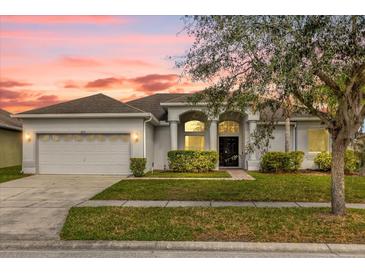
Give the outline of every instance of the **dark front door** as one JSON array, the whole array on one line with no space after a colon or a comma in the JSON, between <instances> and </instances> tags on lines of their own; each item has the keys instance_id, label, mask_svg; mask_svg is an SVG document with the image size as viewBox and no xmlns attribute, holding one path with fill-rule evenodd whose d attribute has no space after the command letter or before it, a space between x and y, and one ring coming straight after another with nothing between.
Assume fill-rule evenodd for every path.
<instances>
[{"instance_id":1,"label":"dark front door","mask_svg":"<svg viewBox=\"0 0 365 274\"><path fill-rule=\"evenodd\" d=\"M238 167L239 165L238 143L238 137L219 137L219 165L223 167Z\"/></svg>"}]
</instances>

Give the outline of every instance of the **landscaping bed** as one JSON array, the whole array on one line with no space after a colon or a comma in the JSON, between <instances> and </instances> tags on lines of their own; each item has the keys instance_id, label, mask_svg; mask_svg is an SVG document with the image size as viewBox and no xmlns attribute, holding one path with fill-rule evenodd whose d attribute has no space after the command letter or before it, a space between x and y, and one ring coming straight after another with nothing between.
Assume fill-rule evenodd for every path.
<instances>
[{"instance_id":1,"label":"landscaping bed","mask_svg":"<svg viewBox=\"0 0 365 274\"><path fill-rule=\"evenodd\" d=\"M154 240L165 241L238 241L271 242L339 243L365 243L365 210L349 210L345 217L335 217L329 213L329 209L315 208L238 208L231 207L221 208L134 208L110 207L83 207L71 209L61 233L61 238L65 240L145 240L150 241Z\"/></svg>"},{"instance_id":2,"label":"landscaping bed","mask_svg":"<svg viewBox=\"0 0 365 274\"><path fill-rule=\"evenodd\" d=\"M270 174L255 172L249 172L257 180L251 181L217 180L183 180L165 179L123 180L108 188L91 199L104 200L180 200L235 201L277 201L330 202L330 176L323 176L296 174ZM351 176L346 176L346 201L353 203L365 203L365 177Z\"/></svg>"},{"instance_id":3,"label":"landscaping bed","mask_svg":"<svg viewBox=\"0 0 365 274\"><path fill-rule=\"evenodd\" d=\"M152 172L151 171L146 173L144 177L148 177L167 178L231 178L230 174L228 172L224 171L218 171L200 172L196 173L188 172L178 172L168 171L156 170Z\"/></svg>"},{"instance_id":4,"label":"landscaping bed","mask_svg":"<svg viewBox=\"0 0 365 274\"><path fill-rule=\"evenodd\" d=\"M21 166L11 166L13 167L0 168L0 183L6 182L12 180L28 176L28 175L23 174L21 171Z\"/></svg>"}]
</instances>

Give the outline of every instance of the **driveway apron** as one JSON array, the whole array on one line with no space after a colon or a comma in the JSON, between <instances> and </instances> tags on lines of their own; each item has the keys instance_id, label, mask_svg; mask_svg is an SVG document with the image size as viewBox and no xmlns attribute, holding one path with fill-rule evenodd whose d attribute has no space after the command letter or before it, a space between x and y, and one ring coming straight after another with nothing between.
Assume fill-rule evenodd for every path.
<instances>
[{"instance_id":1,"label":"driveway apron","mask_svg":"<svg viewBox=\"0 0 365 274\"><path fill-rule=\"evenodd\" d=\"M96 194L122 179L124 176L82 175L35 175L0 184L0 240L19 239L58 239L60 231L70 208L89 199Z\"/></svg>"}]
</instances>

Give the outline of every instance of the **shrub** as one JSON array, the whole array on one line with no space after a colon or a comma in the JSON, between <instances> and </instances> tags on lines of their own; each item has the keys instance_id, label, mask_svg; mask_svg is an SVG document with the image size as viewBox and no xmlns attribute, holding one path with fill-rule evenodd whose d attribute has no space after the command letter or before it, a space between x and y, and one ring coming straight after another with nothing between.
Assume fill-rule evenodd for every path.
<instances>
[{"instance_id":1,"label":"shrub","mask_svg":"<svg viewBox=\"0 0 365 274\"><path fill-rule=\"evenodd\" d=\"M260 165L263 172L293 172L298 171L303 161L304 155L303 151L294 151L292 152L269 152L265 153L261 159Z\"/></svg>"},{"instance_id":2,"label":"shrub","mask_svg":"<svg viewBox=\"0 0 365 274\"><path fill-rule=\"evenodd\" d=\"M135 177L141 177L144 175L144 171L146 167L146 158L130 158L130 169Z\"/></svg>"},{"instance_id":3,"label":"shrub","mask_svg":"<svg viewBox=\"0 0 365 274\"><path fill-rule=\"evenodd\" d=\"M346 150L345 157L345 173L353 173L359 169L360 163L359 157L357 156L353 150Z\"/></svg>"},{"instance_id":4,"label":"shrub","mask_svg":"<svg viewBox=\"0 0 365 274\"><path fill-rule=\"evenodd\" d=\"M353 150L346 150L345 157L345 173L352 173L358 170L359 166L359 159L358 157ZM330 171L331 169L332 157L332 153L328 152L321 152L315 157L314 162L318 167L319 170L326 171Z\"/></svg>"},{"instance_id":5,"label":"shrub","mask_svg":"<svg viewBox=\"0 0 365 274\"><path fill-rule=\"evenodd\" d=\"M172 171L177 172L206 172L215 169L218 159L218 153L215 151L202 151L180 150L174 150L168 152L168 157L169 167Z\"/></svg>"},{"instance_id":6,"label":"shrub","mask_svg":"<svg viewBox=\"0 0 365 274\"><path fill-rule=\"evenodd\" d=\"M327 152L323 151L325 152L322 152L318 153L314 159L314 163L318 166L318 169L323 171L327 171L331 170L331 167L332 157L331 153Z\"/></svg>"}]
</instances>

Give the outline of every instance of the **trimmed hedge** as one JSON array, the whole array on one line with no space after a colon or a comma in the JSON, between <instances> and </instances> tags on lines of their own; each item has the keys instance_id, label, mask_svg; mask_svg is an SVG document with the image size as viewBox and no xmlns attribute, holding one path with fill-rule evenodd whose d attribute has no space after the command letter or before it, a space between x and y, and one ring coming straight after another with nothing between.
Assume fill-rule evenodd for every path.
<instances>
[{"instance_id":1,"label":"trimmed hedge","mask_svg":"<svg viewBox=\"0 0 365 274\"><path fill-rule=\"evenodd\" d=\"M130 158L130 169L135 177L140 177L144 176L144 173L146 166L147 161L146 158Z\"/></svg>"},{"instance_id":2,"label":"trimmed hedge","mask_svg":"<svg viewBox=\"0 0 365 274\"><path fill-rule=\"evenodd\" d=\"M295 151L291 152L269 152L265 153L261 159L260 165L263 172L294 172L299 170L303 161L304 157L304 152L300 151Z\"/></svg>"},{"instance_id":3,"label":"trimmed hedge","mask_svg":"<svg viewBox=\"0 0 365 274\"><path fill-rule=\"evenodd\" d=\"M168 157L169 167L171 171L178 172L206 172L215 169L218 159L218 153L215 151L203 151L181 150L174 150L168 152Z\"/></svg>"},{"instance_id":4,"label":"trimmed hedge","mask_svg":"<svg viewBox=\"0 0 365 274\"><path fill-rule=\"evenodd\" d=\"M359 158L358 158L353 150L346 150L345 157L345 173L352 173L358 170L360 163ZM332 157L332 153L328 152L322 152L318 154L317 154L315 158L314 159L314 163L317 165L319 170L324 171L330 171L331 169Z\"/></svg>"}]
</instances>

